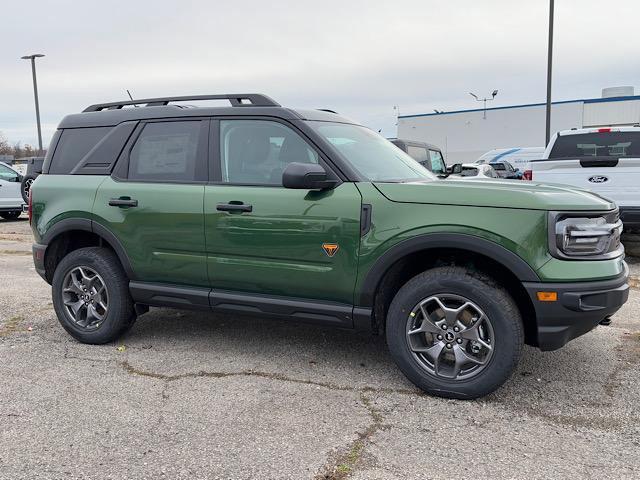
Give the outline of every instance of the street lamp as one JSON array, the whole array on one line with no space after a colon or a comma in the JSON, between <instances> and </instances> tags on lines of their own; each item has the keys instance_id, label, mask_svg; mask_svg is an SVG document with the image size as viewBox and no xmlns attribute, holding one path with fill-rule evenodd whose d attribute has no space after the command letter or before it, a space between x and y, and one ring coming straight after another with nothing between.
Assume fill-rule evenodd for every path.
<instances>
[{"instance_id":1,"label":"street lamp","mask_svg":"<svg viewBox=\"0 0 640 480\"><path fill-rule=\"evenodd\" d=\"M33 82L34 93L36 114L38 137L38 143L39 147L38 154L41 155L43 150L42 141L41 127L38 96L36 75L35 62L35 58L40 58L46 56L43 54L31 54L33 55L22 56L21 59L30 60L31 62Z\"/></svg>"},{"instance_id":2,"label":"street lamp","mask_svg":"<svg viewBox=\"0 0 640 480\"><path fill-rule=\"evenodd\" d=\"M486 102L489 101L493 101L497 95L498 94L498 90L494 90L491 95L493 96L490 98L484 97L486 98L481 99L475 94L471 92L469 92L470 95L474 97L477 101L481 101L484 103L483 112L483 119L486 119Z\"/></svg>"}]
</instances>

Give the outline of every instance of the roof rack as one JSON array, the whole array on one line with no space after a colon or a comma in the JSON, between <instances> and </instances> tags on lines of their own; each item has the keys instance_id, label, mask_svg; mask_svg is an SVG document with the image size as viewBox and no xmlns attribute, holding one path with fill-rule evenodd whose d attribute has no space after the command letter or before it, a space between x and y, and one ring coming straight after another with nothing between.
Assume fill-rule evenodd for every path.
<instances>
[{"instance_id":1,"label":"roof rack","mask_svg":"<svg viewBox=\"0 0 640 480\"><path fill-rule=\"evenodd\" d=\"M112 102L92 105L84 109L83 112L93 112L105 110L110 110L121 109L125 106L130 105L161 106L167 106L170 102L187 101L212 100L228 100L233 107L254 106L265 106L279 107L280 105L268 96L261 94L220 94L216 95L201 95L189 96L169 97L153 98Z\"/></svg>"}]
</instances>

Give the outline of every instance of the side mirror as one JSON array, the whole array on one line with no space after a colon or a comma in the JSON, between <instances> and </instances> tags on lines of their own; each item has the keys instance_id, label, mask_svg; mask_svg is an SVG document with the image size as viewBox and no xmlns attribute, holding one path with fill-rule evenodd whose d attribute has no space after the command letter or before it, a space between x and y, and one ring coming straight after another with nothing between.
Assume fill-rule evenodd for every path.
<instances>
[{"instance_id":1,"label":"side mirror","mask_svg":"<svg viewBox=\"0 0 640 480\"><path fill-rule=\"evenodd\" d=\"M460 174L462 171L462 164L458 164L460 163L449 166L447 166L447 173L450 174Z\"/></svg>"},{"instance_id":2,"label":"side mirror","mask_svg":"<svg viewBox=\"0 0 640 480\"><path fill-rule=\"evenodd\" d=\"M335 187L337 183L335 180L328 180L327 173L323 167L317 164L305 163L299 163L295 162L287 165L283 172L282 179L282 183L285 188L311 190L318 190L329 189Z\"/></svg>"}]
</instances>

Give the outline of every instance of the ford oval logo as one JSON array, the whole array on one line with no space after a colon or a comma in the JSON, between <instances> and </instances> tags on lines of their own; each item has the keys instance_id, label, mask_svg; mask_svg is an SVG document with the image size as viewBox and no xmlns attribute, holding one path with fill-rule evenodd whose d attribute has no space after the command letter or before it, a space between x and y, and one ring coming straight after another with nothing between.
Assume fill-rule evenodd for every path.
<instances>
[{"instance_id":1,"label":"ford oval logo","mask_svg":"<svg viewBox=\"0 0 640 480\"><path fill-rule=\"evenodd\" d=\"M608 177L599 175L598 175L588 178L588 180L589 182L594 183L604 183L608 181Z\"/></svg>"}]
</instances>

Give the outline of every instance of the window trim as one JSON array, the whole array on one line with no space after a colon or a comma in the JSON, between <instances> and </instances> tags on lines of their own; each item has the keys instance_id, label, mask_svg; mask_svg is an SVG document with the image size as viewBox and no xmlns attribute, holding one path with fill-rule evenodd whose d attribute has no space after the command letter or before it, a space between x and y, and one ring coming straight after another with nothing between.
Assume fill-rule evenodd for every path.
<instances>
[{"instance_id":1,"label":"window trim","mask_svg":"<svg viewBox=\"0 0 640 480\"><path fill-rule=\"evenodd\" d=\"M209 147L210 117L176 117L174 118L164 118L143 120L138 124L125 145L118 159L111 175L111 178L118 182L133 183L166 184L183 184L205 185L209 182L208 155ZM131 152L147 124L156 123L169 123L172 122L200 122L200 131L196 156L196 172L198 169L198 164L205 178L193 180L175 180L133 179L129 179L128 176Z\"/></svg>"},{"instance_id":2,"label":"window trim","mask_svg":"<svg viewBox=\"0 0 640 480\"><path fill-rule=\"evenodd\" d=\"M326 171L329 178L337 181L336 187L343 183L341 176L337 172L330 159L306 133L294 124L278 117L266 116L251 116L220 116L212 117L210 133L212 137L209 142L210 148L210 165L208 185L223 186L259 187L268 188L286 188L281 185L277 185L261 183L244 183L226 182L222 180L222 165L220 147L221 143L220 130L221 121L231 120L268 121L281 124L291 129L294 133L298 134L307 145L310 148L318 155L318 164L322 166Z\"/></svg>"}]
</instances>

